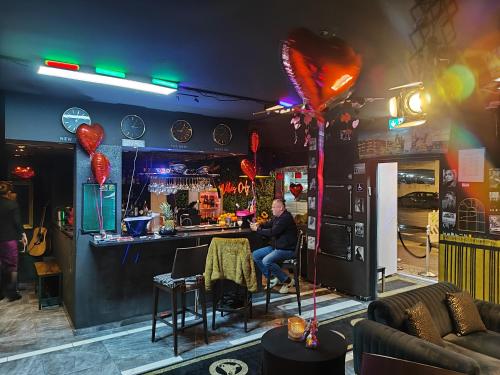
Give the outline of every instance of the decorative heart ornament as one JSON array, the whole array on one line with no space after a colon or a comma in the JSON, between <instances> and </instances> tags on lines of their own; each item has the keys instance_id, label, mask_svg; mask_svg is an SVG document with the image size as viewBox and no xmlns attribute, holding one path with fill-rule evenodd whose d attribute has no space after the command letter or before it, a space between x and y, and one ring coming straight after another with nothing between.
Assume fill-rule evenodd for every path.
<instances>
[{"instance_id":1,"label":"decorative heart ornament","mask_svg":"<svg viewBox=\"0 0 500 375\"><path fill-rule=\"evenodd\" d=\"M247 159L243 159L241 162L240 166L243 173L249 177L251 181L254 181L256 174L256 169L254 164Z\"/></svg>"},{"instance_id":2,"label":"decorative heart ornament","mask_svg":"<svg viewBox=\"0 0 500 375\"><path fill-rule=\"evenodd\" d=\"M81 146L85 149L89 156L93 155L97 148L101 143L104 136L104 130L100 124L94 123L96 124L89 125L85 124L79 125L76 132L77 138Z\"/></svg>"},{"instance_id":3,"label":"decorative heart ornament","mask_svg":"<svg viewBox=\"0 0 500 375\"><path fill-rule=\"evenodd\" d=\"M300 184L291 183L289 187L290 192L294 195L295 199L297 200L303 190L303 186L299 183Z\"/></svg>"}]
</instances>

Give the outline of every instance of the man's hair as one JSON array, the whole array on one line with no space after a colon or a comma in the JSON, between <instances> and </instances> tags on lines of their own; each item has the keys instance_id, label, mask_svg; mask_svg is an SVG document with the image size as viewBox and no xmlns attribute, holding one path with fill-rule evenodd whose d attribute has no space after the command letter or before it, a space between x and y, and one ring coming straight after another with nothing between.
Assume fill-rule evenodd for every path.
<instances>
[{"instance_id":1,"label":"man's hair","mask_svg":"<svg viewBox=\"0 0 500 375\"><path fill-rule=\"evenodd\" d=\"M284 208L286 208L286 204L284 199L277 198L272 201L274 202L278 202L282 204Z\"/></svg>"}]
</instances>

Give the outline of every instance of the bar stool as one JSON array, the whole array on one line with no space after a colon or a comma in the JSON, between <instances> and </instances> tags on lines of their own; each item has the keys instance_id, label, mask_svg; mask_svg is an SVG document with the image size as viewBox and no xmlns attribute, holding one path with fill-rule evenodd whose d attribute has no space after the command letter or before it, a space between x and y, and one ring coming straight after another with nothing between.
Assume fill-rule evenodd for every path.
<instances>
[{"instance_id":1,"label":"bar stool","mask_svg":"<svg viewBox=\"0 0 500 375\"><path fill-rule=\"evenodd\" d=\"M155 333L157 319L173 328L174 346L174 353L177 357L178 351L178 314L179 314L177 302L179 293L181 296L181 331L187 328L203 323L204 329L204 336L206 344L208 344L207 315L205 289L205 280L203 275L208 249L208 244L199 246L182 248L177 248L171 273L158 275L153 278L153 292L154 298L152 320L152 342L156 341ZM171 312L164 314L158 314L158 302L160 289L171 294ZM202 314L198 313L197 309L198 299L196 294L195 298L195 310L186 307L186 294L193 291L198 294L202 309ZM191 312L195 317L200 318L185 326L185 315L186 311ZM167 320L168 317L172 317L172 321Z\"/></svg>"},{"instance_id":2,"label":"bar stool","mask_svg":"<svg viewBox=\"0 0 500 375\"><path fill-rule=\"evenodd\" d=\"M283 261L280 267L287 270L293 272L295 284L299 315L301 315L300 285L301 259L301 251L304 243L305 237L304 232L299 229L298 232L298 237L295 252L294 258ZM266 294L266 303L265 312L268 313L268 308L270 301L271 288L270 287L270 281L271 277L270 272L268 272Z\"/></svg>"},{"instance_id":3,"label":"bar stool","mask_svg":"<svg viewBox=\"0 0 500 375\"><path fill-rule=\"evenodd\" d=\"M378 278L378 274L381 273L381 290L382 294L384 292L385 284L385 267L378 267L377 270L377 276Z\"/></svg>"}]
</instances>

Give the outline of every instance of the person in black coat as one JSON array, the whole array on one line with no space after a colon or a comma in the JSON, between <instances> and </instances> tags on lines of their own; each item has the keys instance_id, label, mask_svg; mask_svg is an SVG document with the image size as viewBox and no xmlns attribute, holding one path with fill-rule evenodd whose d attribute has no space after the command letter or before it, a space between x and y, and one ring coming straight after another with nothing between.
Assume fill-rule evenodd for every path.
<instances>
[{"instance_id":1,"label":"person in black coat","mask_svg":"<svg viewBox=\"0 0 500 375\"><path fill-rule=\"evenodd\" d=\"M283 294L288 293L288 289L294 286L294 279L289 277L281 268L279 263L288 259L292 259L295 255L295 249L297 242L297 227L291 214L286 209L284 202L279 199L275 199L272 204L273 219L261 225L257 223L252 223L250 228L258 234L266 237L271 238L271 245L258 249L253 252L253 258L256 265L260 270L264 276L268 278L272 275L277 276L270 281L271 288L275 286L279 281L283 284L279 292Z\"/></svg>"},{"instance_id":2,"label":"person in black coat","mask_svg":"<svg viewBox=\"0 0 500 375\"><path fill-rule=\"evenodd\" d=\"M0 226L0 271L1 275L0 294L0 299L3 299L3 289L5 291L9 301L14 301L22 297L17 291L17 277L18 253L17 242L20 241L26 246L27 242L27 238L22 226L18 204L12 197L14 196L12 184L5 181L0 181L0 220L2 224Z\"/></svg>"}]
</instances>

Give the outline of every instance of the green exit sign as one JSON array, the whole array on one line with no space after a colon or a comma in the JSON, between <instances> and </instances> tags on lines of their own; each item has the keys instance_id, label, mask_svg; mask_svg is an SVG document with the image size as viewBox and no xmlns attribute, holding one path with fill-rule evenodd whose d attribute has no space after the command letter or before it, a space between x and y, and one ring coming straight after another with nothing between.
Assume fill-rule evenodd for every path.
<instances>
[{"instance_id":1,"label":"green exit sign","mask_svg":"<svg viewBox=\"0 0 500 375\"><path fill-rule=\"evenodd\" d=\"M390 118L388 122L389 127L389 131L390 130L397 128L402 124L403 124L405 120L404 117L398 117L396 118Z\"/></svg>"}]
</instances>

